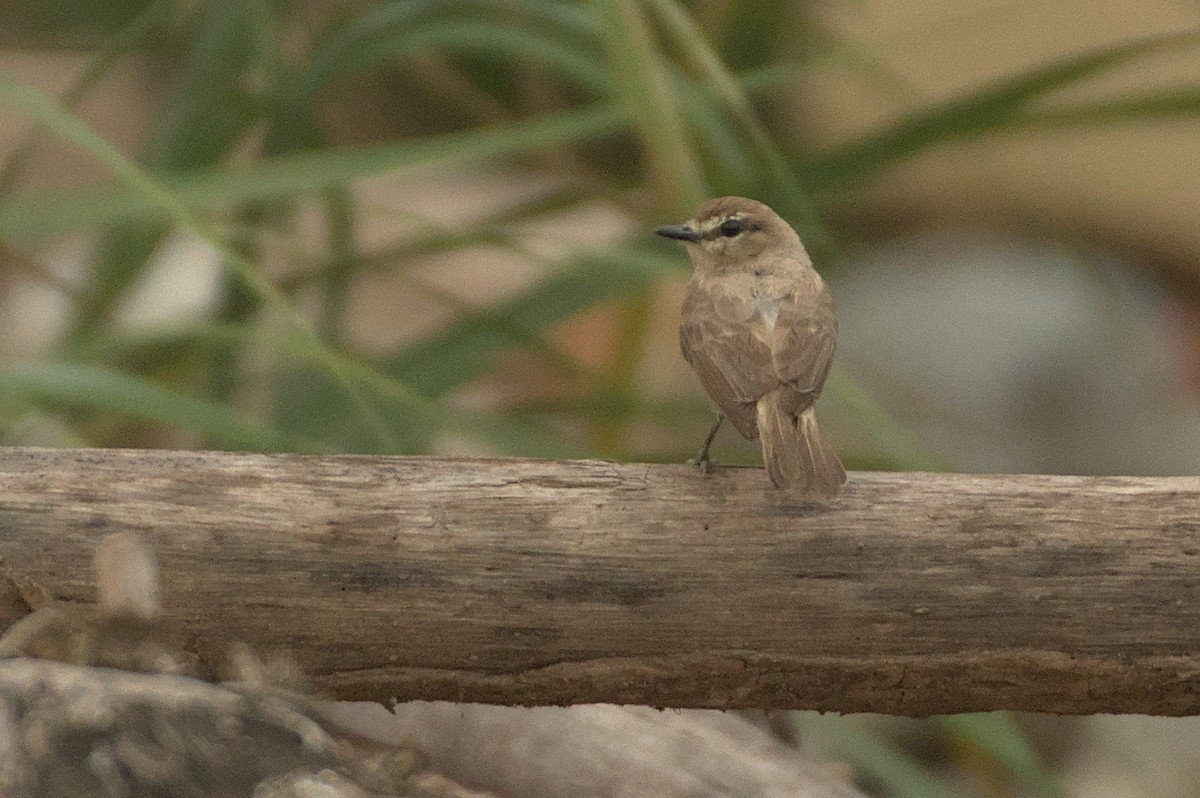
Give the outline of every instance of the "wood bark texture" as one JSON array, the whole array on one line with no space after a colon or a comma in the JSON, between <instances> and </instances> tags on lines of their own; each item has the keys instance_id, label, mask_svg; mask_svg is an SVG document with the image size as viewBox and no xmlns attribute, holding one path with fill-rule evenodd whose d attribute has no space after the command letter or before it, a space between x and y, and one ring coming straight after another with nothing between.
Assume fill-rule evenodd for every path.
<instances>
[{"instance_id":1,"label":"wood bark texture","mask_svg":"<svg viewBox=\"0 0 1200 798\"><path fill-rule=\"evenodd\" d=\"M508 704L630 703L697 708L770 707L913 715L1003 709L1069 713L1200 714L1200 479L857 473L829 507L802 504L770 486L760 469L721 468L706 476L684 466L490 459L261 455L204 452L0 449L0 630L49 600L88 602L96 597L90 559L99 540L110 531L138 531L159 560L167 616L203 661L212 661L238 640L261 652L288 650L330 696L348 699L441 699Z\"/></svg>"}]
</instances>

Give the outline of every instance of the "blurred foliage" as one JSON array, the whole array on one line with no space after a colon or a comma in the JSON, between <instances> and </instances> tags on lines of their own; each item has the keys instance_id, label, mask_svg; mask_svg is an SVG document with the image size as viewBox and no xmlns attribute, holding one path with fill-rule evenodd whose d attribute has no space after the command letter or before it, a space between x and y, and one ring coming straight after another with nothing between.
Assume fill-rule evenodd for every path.
<instances>
[{"instance_id":1,"label":"blurred foliage","mask_svg":"<svg viewBox=\"0 0 1200 798\"><path fill-rule=\"evenodd\" d=\"M681 220L706 196L743 193L768 202L794 223L825 269L836 269L842 252L822 216L902 161L967 138L1023 131L1194 116L1200 111L1200 91L1188 87L1073 102L1064 92L1092 77L1168 50L1200 44L1200 34L1164 35L1105 47L1013 74L961 96L920 108L834 150L818 151L784 126L776 109L801 100L806 71L832 63L869 69L795 5L755 0L682 4L673 0L598 0L586 5L548 0L419 0L317 4L266 0L10 3L0 21L28 46L73 47L90 53L92 64L57 102L0 75L0 101L40 125L0 164L0 267L13 268L39 247L69 234L88 233L95 247L86 281L68 295L72 317L55 349L27 362L0 364L0 440L102 445L141 443L295 451L423 453L449 434L506 454L683 460L701 437L710 413L701 396L677 402L639 396L637 383L660 281L687 273L682 253L648 233L658 223ZM348 343L349 292L359 275L387 270L408 274L424 256L483 246L538 262L545 279L491 307L476 307L427 291L455 317L441 329L390 352L367 354ZM367 249L356 235L365 209L350 188L367 175L495 164L531 166L547 177L547 189L453 231L429 225L399 245ZM128 330L113 321L173 234L182 230L210 244L225 263L219 298L207 318L162 329ZM132 161L69 111L132 53L154 64L158 104L149 135ZM893 468L939 467L847 373L836 371L821 406L836 428L853 429L865 444L849 464ZM524 249L515 228L598 203L621 209L641 224L624 240L546 260ZM112 180L69 191L13 190L37 140L51 135L72 142L104 165ZM556 389L485 410L463 408L454 393L512 363L516 352L532 360ZM612 356L597 366L554 343L554 327L595 309L611 309L618 323ZM1013 730L964 720L952 733L1009 743L990 752L1034 794L1055 794ZM300 250L299 215L315 209L327 234L323 251L307 251L286 279L272 281L259 265L268 252ZM363 103L367 91L385 92L369 135L353 147L338 139L329 114ZM936 794L890 752L871 749L894 794ZM640 444L645 423L677 442L664 449Z\"/></svg>"},{"instance_id":2,"label":"blurred foliage","mask_svg":"<svg viewBox=\"0 0 1200 798\"><path fill-rule=\"evenodd\" d=\"M656 222L684 218L704 196L732 193L761 197L795 223L826 269L836 269L840 254L820 215L902 160L959 139L1015 129L1194 114L1200 97L1183 90L1055 106L1042 101L1093 75L1170 48L1195 45L1196 35L1161 36L1101 49L1027 71L911 114L834 151L816 152L779 125L772 109L797 100L806 69L828 61L839 45L795 7L759 2L705 4L695 13L673 0L602 0L586 6L541 0L348 3L328 9L301 3L160 0L142 3L92 1L88 7L106 26L87 29L73 4L39 4L18 28L36 39L80 41L95 54L93 63L59 104L5 78L0 89L9 106L42 124L7 160L0 175L0 234L14 253L73 232L94 233L93 269L71 300L71 321L41 380L27 363L6 373L4 412L9 422L35 415L68 420L69 439L112 445L122 435L153 442L155 429L187 430L191 445L407 453L428 451L442 434L464 436L500 453L680 459L707 420L704 401L662 402L638 395L634 377L642 361L658 281L685 268L681 254L646 234ZM527 256L512 228L601 200L649 222L625 241L540 264L548 277L496 307L476 308L433 297L458 315L448 326L395 352L369 356L346 345L349 288L364 271L409 269L424 254L489 245ZM365 251L355 235L363 209L350 188L355 180L379 173L500 163L535 166L558 187L452 235L437 229L392 251ZM180 228L210 243L227 264L219 299L209 320L153 333L123 331L112 319ZM157 115L135 162L96 135L68 111L132 52L153 60L161 82ZM824 404L835 425L858 431L867 445L851 462L892 468L939 467L846 373L836 373ZM33 140L51 134L67 139L99 159L114 179L77 190L12 192ZM458 409L453 394L511 360L513 351L526 352L561 386L557 394L481 412ZM547 337L554 326L591 309L618 306L619 327L609 363L589 367ZM325 216L326 251L304 255L311 268L274 286L255 264L282 240L297 240L297 213L314 206ZM384 82L390 115L361 146L339 144L327 121L331 106L359 97L371 80ZM637 422L652 423L679 445L649 451L628 433ZM115 385L158 391L152 402L116 402ZM319 295L316 311L297 311L296 297Z\"/></svg>"}]
</instances>

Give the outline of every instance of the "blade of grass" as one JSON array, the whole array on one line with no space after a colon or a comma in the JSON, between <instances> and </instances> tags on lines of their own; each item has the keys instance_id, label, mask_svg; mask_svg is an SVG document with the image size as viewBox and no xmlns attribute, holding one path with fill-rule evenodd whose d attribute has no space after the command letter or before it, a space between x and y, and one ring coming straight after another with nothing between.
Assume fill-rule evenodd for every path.
<instances>
[{"instance_id":1,"label":"blade of grass","mask_svg":"<svg viewBox=\"0 0 1200 798\"><path fill-rule=\"evenodd\" d=\"M823 392L824 397L841 410L847 427L866 432L875 454L883 460L882 464L894 470L939 471L950 470L945 462L923 448L915 435L901 425L855 380L840 367L835 366L830 374Z\"/></svg>"},{"instance_id":2,"label":"blade of grass","mask_svg":"<svg viewBox=\"0 0 1200 798\"><path fill-rule=\"evenodd\" d=\"M586 24L591 21L586 13L565 4L511 0L418 0L414 2L380 4L365 10L313 51L307 62L293 78L282 83L279 95L279 114L267 137L267 152L276 153L279 139L313 137L315 128L311 113L314 95L328 82L407 55L417 56L435 46L469 50L474 46L494 53L499 49L513 54L518 61L525 57L557 65L561 73L577 75L584 85L603 83L607 78Z\"/></svg>"},{"instance_id":3,"label":"blade of grass","mask_svg":"<svg viewBox=\"0 0 1200 798\"><path fill-rule=\"evenodd\" d=\"M61 101L69 109L83 99L112 68L155 33L170 19L175 5L174 0L158 0L150 4L106 42L81 75L63 94ZM19 173L42 132L42 126L36 125L24 134L10 152L0 170L0 198L10 192Z\"/></svg>"},{"instance_id":4,"label":"blade of grass","mask_svg":"<svg viewBox=\"0 0 1200 798\"><path fill-rule=\"evenodd\" d=\"M575 145L626 131L630 116L612 103L602 102L521 122L381 146L304 153L231 168L194 170L189 173L159 176L159 181L188 211L220 210L255 201L316 194L328 188L360 178L404 169L456 167L566 145ZM132 219L165 219L170 214L146 195L117 181L64 192L27 192L0 205L0 237L38 240L92 226ZM749 91L764 90L793 76L795 66L763 68L740 77ZM0 97L12 97L11 80L0 75Z\"/></svg>"},{"instance_id":5,"label":"blade of grass","mask_svg":"<svg viewBox=\"0 0 1200 798\"><path fill-rule=\"evenodd\" d=\"M1200 89L1186 88L1161 92L1051 109L1032 111L1015 120L1012 125L1014 129L1035 131L1108 125L1119 123L1139 123L1154 120L1188 119L1200 115Z\"/></svg>"},{"instance_id":6,"label":"blade of grass","mask_svg":"<svg viewBox=\"0 0 1200 798\"><path fill-rule=\"evenodd\" d=\"M612 89L612 80L600 59L586 52L540 32L500 24L494 19L470 23L459 20L446 23L405 30L403 34L359 55L356 71L372 63L399 58L421 50L434 48L452 53L459 52L481 53L500 57L504 61L520 61L534 63L554 70L594 95L604 96Z\"/></svg>"},{"instance_id":7,"label":"blade of grass","mask_svg":"<svg viewBox=\"0 0 1200 798\"><path fill-rule=\"evenodd\" d=\"M148 205L159 208L162 213L213 246L230 259L232 268L238 272L240 278L258 294L271 302L301 328L305 327L303 320L291 306L257 270L253 265L236 256L197 219L192 215L182 201L156 179L148 174L57 103L34 89L0 75L0 97L5 98L65 139L89 153Z\"/></svg>"},{"instance_id":8,"label":"blade of grass","mask_svg":"<svg viewBox=\"0 0 1200 798\"><path fill-rule=\"evenodd\" d=\"M730 194L737 195L761 194L762 179L760 165L748 147L736 121L732 120L724 108L709 95L686 90L687 81L681 76L677 76L676 84L681 87L680 108L696 141L697 158L714 195Z\"/></svg>"},{"instance_id":9,"label":"blade of grass","mask_svg":"<svg viewBox=\"0 0 1200 798\"><path fill-rule=\"evenodd\" d=\"M186 211L225 208L253 201L310 194L359 178L408 168L457 166L602 137L620 131L623 119L611 105L599 104L520 123L384 146L302 154L253 164L236 170L204 170L160 179L163 187ZM166 207L144 191L109 184L83 189L66 196L56 192L21 196L0 207L0 236L10 237L29 233L41 237L128 218L163 218L170 215ZM13 82L0 76L0 96L14 96Z\"/></svg>"},{"instance_id":10,"label":"blade of grass","mask_svg":"<svg viewBox=\"0 0 1200 798\"><path fill-rule=\"evenodd\" d=\"M766 168L767 175L784 203L774 203L783 215L798 222L802 236L814 247L827 247L831 239L821 224L814 204L804 190L801 182L757 116L747 94L733 74L709 44L703 32L684 8L673 0L648 0L649 6L668 32L687 63L715 92L720 101L726 106L743 128L759 158Z\"/></svg>"},{"instance_id":11,"label":"blade of grass","mask_svg":"<svg viewBox=\"0 0 1200 798\"><path fill-rule=\"evenodd\" d=\"M406 394L390 395L382 389L372 391L377 413L397 431L396 445L386 451L346 414L343 387L309 358L310 350L294 335L278 335L258 325L207 323L118 333L100 333L71 351L77 360L88 360L110 371L125 362L155 363L177 359L189 353L212 356L266 347L267 351L282 357L281 393L286 412L271 427L288 439L309 442L306 448L369 453L423 453L439 429L450 428L483 440L503 454L552 457L595 456L588 448L563 438L561 434L536 421L521 418L519 414L478 413L450 408L432 408L428 417L414 416ZM369 365L355 364L353 378L372 386L378 375Z\"/></svg>"},{"instance_id":12,"label":"blade of grass","mask_svg":"<svg viewBox=\"0 0 1200 798\"><path fill-rule=\"evenodd\" d=\"M142 167L151 172L199 168L215 163L233 146L257 115L240 81L257 55L257 48L252 46L254 16L249 12L255 5L238 0L219 0L198 6L188 17L179 36L182 46L174 62L180 65L170 70L169 88L154 131L142 155ZM68 341L86 337L112 310L143 275L169 230L164 224L154 222L119 224L103 236L67 335Z\"/></svg>"},{"instance_id":13,"label":"blade of grass","mask_svg":"<svg viewBox=\"0 0 1200 798\"><path fill-rule=\"evenodd\" d=\"M647 184L658 206L672 214L675 221L688 218L709 193L692 140L680 107L679 97L638 0L598 0L592 6L606 45L618 100L631 117L646 160ZM644 353L651 315L651 299L648 289L628 296L618 321L617 343L609 368L610 391L627 392ZM596 425L596 438L605 454L618 457L628 418L618 417L605 420Z\"/></svg>"},{"instance_id":14,"label":"blade of grass","mask_svg":"<svg viewBox=\"0 0 1200 798\"><path fill-rule=\"evenodd\" d=\"M1007 129L1015 123L1034 101L1093 76L1148 56L1200 43L1200 31L1146 37L1132 42L1109 46L1058 61L988 85L963 97L952 99L918 111L881 131L868 135L864 139L800 164L800 176L813 194L840 192L870 179L889 167L938 144Z\"/></svg>"},{"instance_id":15,"label":"blade of grass","mask_svg":"<svg viewBox=\"0 0 1200 798\"><path fill-rule=\"evenodd\" d=\"M673 89L637 0L599 0L593 6L606 43L619 100L633 121L633 126L644 146L650 188L656 196L659 205L680 219L686 219L708 194Z\"/></svg>"},{"instance_id":16,"label":"blade of grass","mask_svg":"<svg viewBox=\"0 0 1200 798\"><path fill-rule=\"evenodd\" d=\"M476 222L463 225L447 226L431 222L413 238L406 235L401 243L386 245L377 251L358 254L351 265L355 273L362 272L406 269L421 258L469 247L492 245L514 248L517 242L512 228L546 214L574 208L590 200L591 196L578 187L567 187L506 206ZM305 286L324 279L327 264L316 264L306 267L302 265L279 284L285 293L291 294ZM303 265L304 254L297 248L291 261ZM371 215L370 208L361 208L361 213L365 218Z\"/></svg>"},{"instance_id":17,"label":"blade of grass","mask_svg":"<svg viewBox=\"0 0 1200 798\"><path fill-rule=\"evenodd\" d=\"M40 409L31 407L28 403L20 400L6 401L8 397L0 397L0 445L7 446L69 447L82 448L89 446L89 441L60 420Z\"/></svg>"},{"instance_id":18,"label":"blade of grass","mask_svg":"<svg viewBox=\"0 0 1200 798\"><path fill-rule=\"evenodd\" d=\"M574 45L577 50L585 49L582 45L596 39L593 21L587 12L567 4L508 0L426 0L415 2L381 4L365 11L314 52L307 66L298 79L293 93L305 99L331 79L365 69L382 58L394 57L394 52L388 51L389 43L402 38L410 31L437 21L480 21L502 19L510 25L543 32L557 41Z\"/></svg>"},{"instance_id":19,"label":"blade of grass","mask_svg":"<svg viewBox=\"0 0 1200 798\"><path fill-rule=\"evenodd\" d=\"M538 336L550 326L583 310L605 302L641 294L665 274L677 273L681 263L658 252L621 246L612 250L582 255L560 272L540 282L533 288L489 312L471 315L457 320L445 329L404 350L388 363L386 370L426 396L441 396L475 378L491 368L498 354L524 338Z\"/></svg>"},{"instance_id":20,"label":"blade of grass","mask_svg":"<svg viewBox=\"0 0 1200 798\"><path fill-rule=\"evenodd\" d=\"M321 287L320 335L323 340L336 347L341 345L344 320L357 259L355 230L357 219L356 209L347 189L333 188L326 192L324 207L328 228L329 251Z\"/></svg>"},{"instance_id":21,"label":"blade of grass","mask_svg":"<svg viewBox=\"0 0 1200 798\"><path fill-rule=\"evenodd\" d=\"M882 785L890 798L951 798L955 796L934 775L917 761L851 718L820 715L814 712L791 712L788 719L798 728L801 739L813 742L832 759L849 763L861 775Z\"/></svg>"},{"instance_id":22,"label":"blade of grass","mask_svg":"<svg viewBox=\"0 0 1200 798\"><path fill-rule=\"evenodd\" d=\"M962 738L991 757L1017 779L1025 790L1024 794L1038 798L1065 798L1066 793L1052 772L1047 769L1037 751L1030 745L1026 736L1008 713L1002 712L972 713L941 717L938 722L948 733Z\"/></svg>"},{"instance_id":23,"label":"blade of grass","mask_svg":"<svg viewBox=\"0 0 1200 798\"><path fill-rule=\"evenodd\" d=\"M253 5L242 0L212 0L197 6L182 35L183 50L172 53L178 65L170 85L169 95L161 108L158 131L144 150L142 162L153 171L188 169L211 163L225 153L229 146L258 114L241 78L257 57L261 43L255 35Z\"/></svg>"},{"instance_id":24,"label":"blade of grass","mask_svg":"<svg viewBox=\"0 0 1200 798\"><path fill-rule=\"evenodd\" d=\"M347 359L321 344L301 315L254 266L210 232L175 195L106 142L91 129L46 96L24 85L0 75L0 97L5 97L63 137L86 151L131 188L162 209L175 222L211 245L225 260L226 268L267 305L289 322L305 354L341 384L357 410L360 418L388 448L393 442L393 435L361 393L359 385L366 384L384 392L393 400L404 400L413 411L426 419L437 414L437 408L405 387L377 372L363 372Z\"/></svg>"},{"instance_id":25,"label":"blade of grass","mask_svg":"<svg viewBox=\"0 0 1200 798\"><path fill-rule=\"evenodd\" d=\"M124 373L92 365L59 362L0 366L0 390L8 394L64 407L91 409L160 422L182 429L201 433L230 447L258 451L320 451L313 443L286 435L261 422L221 405L170 391L152 382Z\"/></svg>"},{"instance_id":26,"label":"blade of grass","mask_svg":"<svg viewBox=\"0 0 1200 798\"><path fill-rule=\"evenodd\" d=\"M653 301L650 290L646 290L629 298L620 310L617 319L617 334L605 384L599 388L601 394L630 395L635 389L636 377L646 345L649 327L652 319ZM627 451L624 441L633 418L632 407L611 406L626 411L593 416L591 440L604 458L626 459Z\"/></svg>"},{"instance_id":27,"label":"blade of grass","mask_svg":"<svg viewBox=\"0 0 1200 798\"><path fill-rule=\"evenodd\" d=\"M176 359L187 353L210 355L245 350L260 342L265 334L259 327L247 324L231 324L205 322L125 331L100 331L88 339L77 343L68 353L72 361L115 367L123 362L133 360L145 362L149 358L164 361ZM285 345L288 339L284 338L280 343Z\"/></svg>"}]
</instances>

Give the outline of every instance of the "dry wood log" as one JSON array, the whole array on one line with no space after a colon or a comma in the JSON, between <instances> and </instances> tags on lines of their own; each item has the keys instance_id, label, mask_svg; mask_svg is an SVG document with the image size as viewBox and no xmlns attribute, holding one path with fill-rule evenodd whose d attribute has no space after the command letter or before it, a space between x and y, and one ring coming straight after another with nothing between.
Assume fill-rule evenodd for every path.
<instances>
[{"instance_id":1,"label":"dry wood log","mask_svg":"<svg viewBox=\"0 0 1200 798\"><path fill-rule=\"evenodd\" d=\"M288 649L331 696L354 699L443 699L514 704L609 702L684 707L765 707L922 714L1001 708L1070 713L1200 714L1200 479L855 473L832 507L807 506L770 487L760 470L725 468L705 477L684 466L484 459L277 456L198 452L0 449L0 629L47 600L88 601L95 597L89 558L104 533L129 529L141 533L159 558L167 616L201 658L210 660L237 639L261 651Z\"/></svg>"},{"instance_id":2,"label":"dry wood log","mask_svg":"<svg viewBox=\"0 0 1200 798\"><path fill-rule=\"evenodd\" d=\"M583 798L620 798L633 795L769 798L860 798L842 767L814 766L768 731L735 714L709 710L667 711L607 705L527 708L417 701L399 705L394 714L374 703L320 702L289 688L297 675L288 662L265 662L241 645L231 657L233 683L212 685L177 672L190 659L164 647L157 564L139 537L124 531L103 538L95 556L99 607L47 605L0 635L0 794L38 798L85 798L102 795L254 796L258 798L299 798L318 794L330 798ZM51 637L62 649L62 637L90 644L64 648L87 659L90 667L38 659L6 659L3 654Z\"/></svg>"}]
</instances>

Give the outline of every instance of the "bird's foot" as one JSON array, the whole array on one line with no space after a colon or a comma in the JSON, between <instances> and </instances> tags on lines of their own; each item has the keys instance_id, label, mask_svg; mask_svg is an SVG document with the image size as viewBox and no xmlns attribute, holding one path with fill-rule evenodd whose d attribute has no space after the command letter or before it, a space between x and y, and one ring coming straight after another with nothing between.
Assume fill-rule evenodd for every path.
<instances>
[{"instance_id":1,"label":"bird's foot","mask_svg":"<svg viewBox=\"0 0 1200 798\"><path fill-rule=\"evenodd\" d=\"M696 468L701 474L710 474L718 463L705 456L688 459L687 465Z\"/></svg>"}]
</instances>

